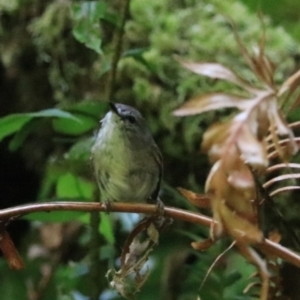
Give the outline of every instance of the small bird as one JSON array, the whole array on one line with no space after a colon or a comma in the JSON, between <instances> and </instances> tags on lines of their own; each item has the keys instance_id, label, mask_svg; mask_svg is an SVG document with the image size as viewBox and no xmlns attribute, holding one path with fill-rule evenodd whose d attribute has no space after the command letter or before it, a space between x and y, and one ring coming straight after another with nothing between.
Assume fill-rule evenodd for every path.
<instances>
[{"instance_id":1,"label":"small bird","mask_svg":"<svg viewBox=\"0 0 300 300\"><path fill-rule=\"evenodd\" d=\"M94 145L92 149L92 154L97 182L100 190L101 201L138 202L136 203L146 202L147 200L161 202L158 198L162 176L162 155L151 134L144 119L138 110L125 104L115 104L110 102L110 110L101 121L101 126Z\"/></svg>"}]
</instances>

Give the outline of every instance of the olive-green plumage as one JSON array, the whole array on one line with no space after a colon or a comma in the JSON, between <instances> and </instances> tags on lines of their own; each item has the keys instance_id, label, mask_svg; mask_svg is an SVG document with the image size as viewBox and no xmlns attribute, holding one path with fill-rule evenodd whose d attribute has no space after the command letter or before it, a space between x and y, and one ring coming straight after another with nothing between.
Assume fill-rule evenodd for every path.
<instances>
[{"instance_id":1,"label":"olive-green plumage","mask_svg":"<svg viewBox=\"0 0 300 300\"><path fill-rule=\"evenodd\" d=\"M141 114L135 109L127 105L111 103L111 110L107 113L102 121L101 127L92 150L93 159L97 181L100 189L101 197L101 201L140 202L144 202L150 199L156 200L160 187L162 172L162 158L159 149L154 141L145 121Z\"/></svg>"}]
</instances>

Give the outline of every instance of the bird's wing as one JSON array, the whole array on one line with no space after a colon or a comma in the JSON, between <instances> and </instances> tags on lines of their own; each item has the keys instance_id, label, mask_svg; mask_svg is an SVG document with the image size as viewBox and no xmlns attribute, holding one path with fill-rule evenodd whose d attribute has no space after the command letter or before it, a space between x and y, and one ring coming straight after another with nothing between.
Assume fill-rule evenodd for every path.
<instances>
[{"instance_id":1,"label":"bird's wing","mask_svg":"<svg viewBox=\"0 0 300 300\"><path fill-rule=\"evenodd\" d=\"M153 154L154 152L154 158L157 163L159 167L159 174L158 178L157 185L150 198L153 200L157 200L158 198L159 193L161 185L162 178L163 172L163 159L162 155L160 151L156 145L152 146L156 148L155 151L151 151Z\"/></svg>"}]
</instances>

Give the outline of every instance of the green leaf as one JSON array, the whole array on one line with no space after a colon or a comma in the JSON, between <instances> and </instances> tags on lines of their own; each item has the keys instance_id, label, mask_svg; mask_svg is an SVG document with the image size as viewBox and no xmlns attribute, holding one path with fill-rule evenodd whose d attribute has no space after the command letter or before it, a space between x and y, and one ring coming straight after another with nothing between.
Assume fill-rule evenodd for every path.
<instances>
[{"instance_id":1,"label":"green leaf","mask_svg":"<svg viewBox=\"0 0 300 300\"><path fill-rule=\"evenodd\" d=\"M101 220L99 229L102 235L104 236L108 243L113 244L115 243L115 239L113 230L112 225L111 219L108 214L101 212L100 215Z\"/></svg>"},{"instance_id":2,"label":"green leaf","mask_svg":"<svg viewBox=\"0 0 300 300\"><path fill-rule=\"evenodd\" d=\"M81 178L70 173L67 173L61 176L60 176L57 182L56 189L57 198L84 199L92 200L94 191L95 185Z\"/></svg>"},{"instance_id":3,"label":"green leaf","mask_svg":"<svg viewBox=\"0 0 300 300\"><path fill-rule=\"evenodd\" d=\"M65 170L58 166L57 165L54 161L50 161L52 162L49 162L46 169L44 173L43 179L37 199L42 202L44 198L45 199L53 197L53 191L57 181L59 177L65 173Z\"/></svg>"},{"instance_id":4,"label":"green leaf","mask_svg":"<svg viewBox=\"0 0 300 300\"><path fill-rule=\"evenodd\" d=\"M64 119L68 119L73 120L77 122L79 122L81 121L69 112L65 111L56 108L52 108L50 109L42 110L42 111L31 113L25 114L32 117L55 117Z\"/></svg>"},{"instance_id":5,"label":"green leaf","mask_svg":"<svg viewBox=\"0 0 300 300\"><path fill-rule=\"evenodd\" d=\"M111 219L111 215L106 214L108 213L100 212L100 223L99 230L100 232L104 237L108 243L112 245L115 244L115 237L113 227L113 223ZM90 214L84 214L79 218L80 222L84 223L85 224L90 224Z\"/></svg>"},{"instance_id":6,"label":"green leaf","mask_svg":"<svg viewBox=\"0 0 300 300\"><path fill-rule=\"evenodd\" d=\"M25 140L33 129L36 127L36 122L35 122L32 120L31 120L28 122L18 131L16 133L11 140L9 144L9 150L11 151L15 151L23 144Z\"/></svg>"},{"instance_id":7,"label":"green leaf","mask_svg":"<svg viewBox=\"0 0 300 300\"><path fill-rule=\"evenodd\" d=\"M95 142L95 137L89 137L79 141L72 146L67 154L65 155L66 159L68 159L72 161L87 161L90 159L91 155L91 149L93 145Z\"/></svg>"},{"instance_id":8,"label":"green leaf","mask_svg":"<svg viewBox=\"0 0 300 300\"><path fill-rule=\"evenodd\" d=\"M99 120L103 114L104 115L107 112L108 108L108 103L106 102L80 102L67 108L69 111L73 113L80 112L80 113L88 115L92 117L95 117L96 120Z\"/></svg>"},{"instance_id":9,"label":"green leaf","mask_svg":"<svg viewBox=\"0 0 300 300\"><path fill-rule=\"evenodd\" d=\"M38 212L32 213L22 217L24 219L32 221L51 222L67 222L80 219L84 214L87 214L85 212L71 211L54 211L52 212Z\"/></svg>"},{"instance_id":10,"label":"green leaf","mask_svg":"<svg viewBox=\"0 0 300 300\"><path fill-rule=\"evenodd\" d=\"M105 3L104 2L96 1L84 1L80 3L74 3L72 6L73 17L75 21L84 20L82 19L87 20L92 23L100 21L99 20L99 19L104 17L106 13L107 7Z\"/></svg>"},{"instance_id":11,"label":"green leaf","mask_svg":"<svg viewBox=\"0 0 300 300\"><path fill-rule=\"evenodd\" d=\"M72 119L57 119L53 120L52 124L55 131L65 134L76 136L81 135L93 129L98 126L98 122L92 117L91 117L84 115L75 114L76 116L76 120L77 118L80 122L76 121Z\"/></svg>"},{"instance_id":12,"label":"green leaf","mask_svg":"<svg viewBox=\"0 0 300 300\"><path fill-rule=\"evenodd\" d=\"M55 109L48 109L37 112L32 113L16 114L12 114L8 116L0 118L0 141L7 136L8 136L18 131L33 118L48 117L55 117L59 118L72 120L75 124L81 121L75 117L70 113L62 110L61 109L57 109L53 108Z\"/></svg>"},{"instance_id":13,"label":"green leaf","mask_svg":"<svg viewBox=\"0 0 300 300\"><path fill-rule=\"evenodd\" d=\"M23 300L28 299L25 294L28 294L28 287L26 287L26 278L28 274L25 274L26 270L18 271L20 272L13 271L9 269L3 257L0 261L4 263L0 265L2 274L6 274L2 276L1 277L1 283L0 287L1 299L14 299Z\"/></svg>"},{"instance_id":14,"label":"green leaf","mask_svg":"<svg viewBox=\"0 0 300 300\"><path fill-rule=\"evenodd\" d=\"M95 51L96 53L101 54L102 54L101 45L101 40L99 37L100 28L99 25L90 26L88 23L82 21L74 27L73 31L72 31L74 36L79 42L83 43L86 47L91 49Z\"/></svg>"},{"instance_id":15,"label":"green leaf","mask_svg":"<svg viewBox=\"0 0 300 300\"><path fill-rule=\"evenodd\" d=\"M0 119L0 141L7 136L12 134L21 129L27 122L31 120L32 117L31 117L26 114L14 114L1 118Z\"/></svg>"},{"instance_id":16,"label":"green leaf","mask_svg":"<svg viewBox=\"0 0 300 300\"><path fill-rule=\"evenodd\" d=\"M84 2L72 4L73 17L75 25L72 32L74 37L80 42L84 44L87 47L93 50L98 54L102 54L101 47L101 41L100 34L101 30L99 22L100 18L105 18L107 7L104 2L94 1L86 1Z\"/></svg>"}]
</instances>

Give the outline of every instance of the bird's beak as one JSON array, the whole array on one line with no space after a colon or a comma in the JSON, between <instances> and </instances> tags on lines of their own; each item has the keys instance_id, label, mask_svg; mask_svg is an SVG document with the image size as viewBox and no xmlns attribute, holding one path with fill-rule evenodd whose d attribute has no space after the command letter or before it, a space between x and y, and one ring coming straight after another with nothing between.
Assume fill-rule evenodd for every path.
<instances>
[{"instance_id":1,"label":"bird's beak","mask_svg":"<svg viewBox=\"0 0 300 300\"><path fill-rule=\"evenodd\" d=\"M116 103L110 102L109 101L110 110L114 113L119 116L119 113L117 108L115 104Z\"/></svg>"}]
</instances>

